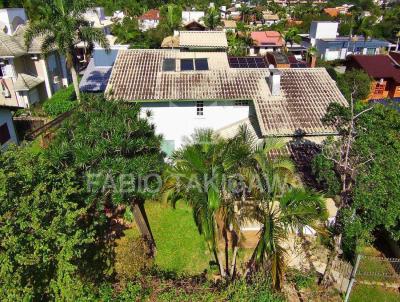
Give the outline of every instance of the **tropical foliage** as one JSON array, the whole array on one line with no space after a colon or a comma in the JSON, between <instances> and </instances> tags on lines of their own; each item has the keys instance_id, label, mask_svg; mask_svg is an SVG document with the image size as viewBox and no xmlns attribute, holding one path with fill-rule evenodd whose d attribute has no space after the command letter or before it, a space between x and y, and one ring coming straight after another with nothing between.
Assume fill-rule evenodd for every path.
<instances>
[{"instance_id":1,"label":"tropical foliage","mask_svg":"<svg viewBox=\"0 0 400 302\"><path fill-rule=\"evenodd\" d=\"M325 218L325 206L323 200L319 194L295 188L300 186L293 163L286 157L269 158L270 153L278 150L285 145L282 141L269 140L258 146L247 128L243 127L236 136L230 139L223 139L206 130L197 132L190 143L175 153L172 159L174 163L165 173L165 198L174 204L179 201L186 201L193 209L194 217L200 233L204 235L210 250L219 266L221 277L234 277L236 273L236 260L241 234L241 226L249 221L258 221L262 226L260 239L249 263L248 269L242 276L246 276L257 270L269 271L272 278L272 284L279 289L282 283L285 267L283 242L288 239L288 234L307 225L319 229L318 223ZM229 264L228 238L232 241L232 258Z\"/></svg>"},{"instance_id":2,"label":"tropical foliage","mask_svg":"<svg viewBox=\"0 0 400 302\"><path fill-rule=\"evenodd\" d=\"M204 17L203 18L204 23L209 29L214 30L217 26L221 25L221 19L219 11L214 7L212 7L208 9Z\"/></svg>"},{"instance_id":3,"label":"tropical foliage","mask_svg":"<svg viewBox=\"0 0 400 302\"><path fill-rule=\"evenodd\" d=\"M2 301L38 300L72 301L78 299L79 295L87 295L86 289L110 276L113 270L113 238L110 234L111 217L118 217L121 207L132 207L133 215L139 226L149 238L149 231L143 217L140 206L144 199L153 195L151 190L159 185L155 179L145 178L152 173L159 173L164 164L160 148L160 138L154 134L154 129L145 118L140 118L138 106L107 100L101 97L84 97L81 104L61 127L48 148L38 153L24 147L13 148L0 155L0 234L2 239L0 253L1 270L0 287L0 297Z\"/></svg>"},{"instance_id":4,"label":"tropical foliage","mask_svg":"<svg viewBox=\"0 0 400 302\"><path fill-rule=\"evenodd\" d=\"M352 255L359 246L372 239L375 231L386 232L397 241L400 237L398 230L399 211L397 206L399 202L396 183L399 181L396 172L398 158L395 154L399 151L398 138L400 134L400 114L395 109L378 104L373 107L373 109L359 116L354 130L357 135L352 148L350 160L366 162L359 166L350 192L350 206L343 212L343 249L347 255ZM328 191L339 193L337 184L341 183L338 172L338 166L326 157L320 155L314 161L315 166L325 165L326 170L317 171L317 175L326 185ZM336 112L336 116L348 116L348 110L344 108Z\"/></svg>"},{"instance_id":5,"label":"tropical foliage","mask_svg":"<svg viewBox=\"0 0 400 302\"><path fill-rule=\"evenodd\" d=\"M30 45L35 37L40 37L44 39L41 46L43 54L48 54L56 48L65 57L68 69L71 73L77 99L80 100L80 96L78 80L76 69L76 61L77 43L82 41L88 44L89 48L93 47L94 43L96 42L106 49L109 47L109 43L101 29L93 28L88 21L83 18L83 14L87 8L93 6L93 1L89 0L63 0L55 1L50 0L41 2L42 14L39 19L31 21L25 34L26 45Z\"/></svg>"}]
</instances>

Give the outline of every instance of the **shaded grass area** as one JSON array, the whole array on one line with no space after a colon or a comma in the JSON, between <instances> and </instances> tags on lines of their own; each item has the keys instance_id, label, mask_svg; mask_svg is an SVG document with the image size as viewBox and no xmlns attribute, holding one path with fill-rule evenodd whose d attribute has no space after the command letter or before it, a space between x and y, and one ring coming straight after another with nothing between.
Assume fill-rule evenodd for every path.
<instances>
[{"instance_id":1,"label":"shaded grass area","mask_svg":"<svg viewBox=\"0 0 400 302\"><path fill-rule=\"evenodd\" d=\"M362 258L359 266L357 279L360 280L376 282L399 282L400 280L394 269L391 265L389 261L387 261L383 254L375 248L371 246L368 246L363 249L362 253L365 257Z\"/></svg>"},{"instance_id":2,"label":"shaded grass area","mask_svg":"<svg viewBox=\"0 0 400 302\"><path fill-rule=\"evenodd\" d=\"M155 239L157 251L155 262L162 270L173 271L179 274L195 274L202 273L205 269L209 270L209 261L212 260L212 255L208 252L205 241L198 231L193 219L191 208L186 205L181 203L174 209L167 205L156 202L146 202L145 207L149 222ZM133 238L139 236L135 223L133 228L125 231L125 235Z\"/></svg>"},{"instance_id":3,"label":"shaded grass area","mask_svg":"<svg viewBox=\"0 0 400 302\"><path fill-rule=\"evenodd\" d=\"M362 302L369 301L374 302L372 301L387 302L395 302L400 301L400 293L395 290L377 286L373 286L358 284L353 288L350 298L350 302Z\"/></svg>"}]
</instances>

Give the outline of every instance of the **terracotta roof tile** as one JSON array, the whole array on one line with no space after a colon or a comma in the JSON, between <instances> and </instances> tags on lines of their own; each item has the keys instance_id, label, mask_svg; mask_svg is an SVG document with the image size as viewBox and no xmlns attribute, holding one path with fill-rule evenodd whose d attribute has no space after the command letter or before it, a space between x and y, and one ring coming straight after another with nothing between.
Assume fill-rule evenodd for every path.
<instances>
[{"instance_id":1,"label":"terracotta roof tile","mask_svg":"<svg viewBox=\"0 0 400 302\"><path fill-rule=\"evenodd\" d=\"M283 40L280 33L276 31L264 31L260 32L252 32L251 34L251 38L252 38L255 45L260 46L266 45L283 46Z\"/></svg>"},{"instance_id":2,"label":"terracotta roof tile","mask_svg":"<svg viewBox=\"0 0 400 302\"><path fill-rule=\"evenodd\" d=\"M228 68L226 53L199 52L186 52L182 53L177 50L120 50L112 71L106 92L114 98L129 101L203 100L248 100L253 101L262 135L290 136L300 129L308 134L321 134L334 133L334 129L324 127L320 121L330 103L335 101L346 105L346 101L324 68L306 69L282 69L281 92L280 96L272 96L266 80L269 76L269 69L256 69ZM171 58L176 59L177 70L179 70L179 59L183 57L209 58L210 71L162 71L162 65L164 58ZM226 65L219 61L226 60Z\"/></svg>"},{"instance_id":3,"label":"terracotta roof tile","mask_svg":"<svg viewBox=\"0 0 400 302\"><path fill-rule=\"evenodd\" d=\"M155 9L150 9L150 10L146 12L137 18L140 20L159 20L160 18L160 11Z\"/></svg>"}]
</instances>

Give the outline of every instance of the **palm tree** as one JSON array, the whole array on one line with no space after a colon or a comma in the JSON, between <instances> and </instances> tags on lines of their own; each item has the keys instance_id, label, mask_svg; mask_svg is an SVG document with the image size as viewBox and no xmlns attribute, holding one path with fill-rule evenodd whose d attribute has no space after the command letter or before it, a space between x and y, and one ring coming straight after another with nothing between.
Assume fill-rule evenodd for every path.
<instances>
[{"instance_id":1,"label":"palm tree","mask_svg":"<svg viewBox=\"0 0 400 302\"><path fill-rule=\"evenodd\" d=\"M191 141L182 149L173 154L173 164L166 172L164 176L165 182L163 190L164 194L164 200L169 201L174 205L179 201L186 201L192 208L195 221L199 231L204 237L210 251L214 256L222 277L226 277L230 272L228 260L228 242L227 235L230 231L235 238L239 237L240 227L240 221L235 212L235 203L241 196L239 191L235 191L238 187L232 189L229 185L229 180L235 181L236 173L243 167L248 165L251 157L251 145L243 140L248 136L237 136L228 140L223 139L217 136L210 130L199 130L193 136ZM224 263L224 249L219 246L225 238L225 266ZM234 254L237 254L237 241L234 247Z\"/></svg>"},{"instance_id":2,"label":"palm tree","mask_svg":"<svg viewBox=\"0 0 400 302\"><path fill-rule=\"evenodd\" d=\"M291 46L292 47L294 42L298 43L301 41L301 37L300 37L298 29L294 27L292 27L283 34L283 36L285 43L285 49L287 52L287 44L288 42Z\"/></svg>"},{"instance_id":3,"label":"palm tree","mask_svg":"<svg viewBox=\"0 0 400 302\"><path fill-rule=\"evenodd\" d=\"M325 218L325 206L320 195L300 188L301 184L296 175L294 163L284 154L285 142L278 139L268 139L263 142L263 146L256 149L254 153L254 171L249 173L252 178L261 176L261 182L256 186L249 187L251 197L253 202L247 203L243 210L247 219L255 220L262 224L259 241L248 264L248 269L244 275L246 276L255 270L267 267L271 272L273 284L279 290L284 276L285 268L284 256L286 252L282 245L291 231L298 230L307 225L312 226L317 229L316 223L320 219Z\"/></svg>"},{"instance_id":4,"label":"palm tree","mask_svg":"<svg viewBox=\"0 0 400 302\"><path fill-rule=\"evenodd\" d=\"M290 233L301 231L304 226L312 226L316 231L320 229L319 223L326 219L326 210L323 198L317 193L298 188L292 189L286 192L275 201L268 200L264 200L259 205L255 207L255 217L263 226L260 232L260 237L257 245L249 262L249 272L256 269L266 268L270 271L273 286L279 290L283 283L285 272L285 259L286 251L282 243L287 241Z\"/></svg>"},{"instance_id":5,"label":"palm tree","mask_svg":"<svg viewBox=\"0 0 400 302\"><path fill-rule=\"evenodd\" d=\"M25 42L28 47L35 37L43 37L42 50L43 54L47 54L57 48L60 53L65 56L67 67L71 74L76 95L78 102L80 101L79 84L76 69L76 60L77 44L82 41L91 46L96 42L106 49L109 49L109 43L103 32L99 29L91 27L89 22L83 18L83 14L88 8L92 6L93 2L89 0L59 0L55 1L48 1L42 6L46 6L48 13L41 18L30 23L25 34Z\"/></svg>"},{"instance_id":6,"label":"palm tree","mask_svg":"<svg viewBox=\"0 0 400 302\"><path fill-rule=\"evenodd\" d=\"M310 67L315 67L316 63L316 58L318 51L316 47L312 46L307 51L307 59L309 62Z\"/></svg>"},{"instance_id":7,"label":"palm tree","mask_svg":"<svg viewBox=\"0 0 400 302\"><path fill-rule=\"evenodd\" d=\"M160 16L161 14L160 28L162 28L168 33L166 34L171 34L176 30L180 28L182 20L182 11L180 7L176 5L172 4L169 4L162 7L161 6Z\"/></svg>"},{"instance_id":8,"label":"palm tree","mask_svg":"<svg viewBox=\"0 0 400 302\"><path fill-rule=\"evenodd\" d=\"M209 29L213 30L219 25L221 25L221 17L218 11L215 7L210 7L203 19L203 20L205 24Z\"/></svg>"},{"instance_id":9,"label":"palm tree","mask_svg":"<svg viewBox=\"0 0 400 302\"><path fill-rule=\"evenodd\" d=\"M251 8L245 4L243 4L239 9L239 10L241 13L241 21L245 23L246 24L248 24L251 16L253 12L252 8Z\"/></svg>"}]
</instances>

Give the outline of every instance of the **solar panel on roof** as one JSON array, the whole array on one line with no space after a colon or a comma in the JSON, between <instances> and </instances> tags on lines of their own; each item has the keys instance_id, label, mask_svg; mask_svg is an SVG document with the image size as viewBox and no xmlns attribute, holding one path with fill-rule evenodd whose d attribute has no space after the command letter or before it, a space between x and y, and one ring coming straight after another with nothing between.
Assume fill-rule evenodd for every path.
<instances>
[{"instance_id":1,"label":"solar panel on roof","mask_svg":"<svg viewBox=\"0 0 400 302\"><path fill-rule=\"evenodd\" d=\"M206 58L201 58L203 59L195 59L195 66L196 70L209 70L208 62Z\"/></svg>"},{"instance_id":2,"label":"solar panel on roof","mask_svg":"<svg viewBox=\"0 0 400 302\"><path fill-rule=\"evenodd\" d=\"M175 59L170 58L166 58L165 60L164 58L162 70L165 71L175 71L176 69L176 63Z\"/></svg>"},{"instance_id":3,"label":"solar panel on roof","mask_svg":"<svg viewBox=\"0 0 400 302\"><path fill-rule=\"evenodd\" d=\"M193 59L181 59L181 71L189 71L194 70L194 68Z\"/></svg>"},{"instance_id":4,"label":"solar panel on roof","mask_svg":"<svg viewBox=\"0 0 400 302\"><path fill-rule=\"evenodd\" d=\"M268 68L267 63L264 57L230 57L228 60L229 64L231 68Z\"/></svg>"}]
</instances>

